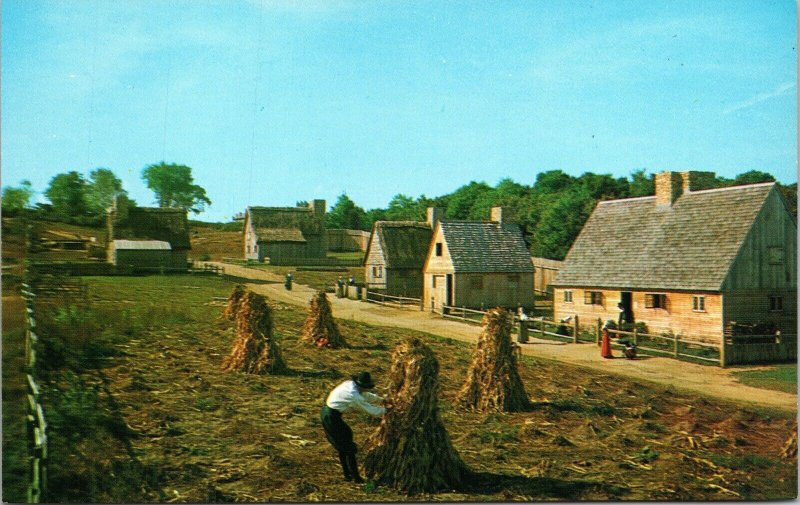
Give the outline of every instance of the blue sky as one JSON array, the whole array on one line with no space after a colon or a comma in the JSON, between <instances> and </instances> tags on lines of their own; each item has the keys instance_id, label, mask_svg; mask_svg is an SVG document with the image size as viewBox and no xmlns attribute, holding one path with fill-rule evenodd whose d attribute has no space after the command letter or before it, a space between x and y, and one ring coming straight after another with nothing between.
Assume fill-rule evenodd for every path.
<instances>
[{"instance_id":1,"label":"blue sky","mask_svg":"<svg viewBox=\"0 0 800 505\"><path fill-rule=\"evenodd\" d=\"M493 184L505 176L530 185L540 171L560 169L577 176L586 171L624 176L635 170L710 170L729 177L753 169L767 171L786 184L797 180L797 106L796 3L789 1L750 0L632 1L407 1L287 0L207 1L3 0L2 5L2 185L15 185L27 177L42 192L54 174L75 170L86 174L95 167L112 168L136 202L150 205L154 198L139 177L143 166L163 160L188 165L213 203L199 219L225 221L248 205L293 205L296 201L324 197L331 205L343 191L364 208L384 207L394 194L438 196L476 179Z\"/></svg>"}]
</instances>

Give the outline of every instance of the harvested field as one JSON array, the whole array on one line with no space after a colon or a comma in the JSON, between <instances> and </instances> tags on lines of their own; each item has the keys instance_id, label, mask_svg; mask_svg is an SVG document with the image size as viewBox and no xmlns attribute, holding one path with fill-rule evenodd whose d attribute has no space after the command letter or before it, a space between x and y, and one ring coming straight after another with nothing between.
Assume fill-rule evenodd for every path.
<instances>
[{"instance_id":1,"label":"harvested field","mask_svg":"<svg viewBox=\"0 0 800 505\"><path fill-rule=\"evenodd\" d=\"M222 314L234 284L218 278L180 276L88 277L90 308L100 314L119 314L118 321L106 317L103 333L116 349L99 369L78 372L86 384L99 383L103 406L116 414L116 429L102 431L104 439L81 438L79 449L108 447L99 463L72 457L70 472L84 477L62 493L74 502L95 500L195 502L234 501L407 501L404 494L372 483L359 485L342 481L336 453L324 438L318 412L330 388L359 370L370 370L378 385L376 392L385 396L389 383L391 350L406 336L419 336L431 349L440 363L440 416L455 449L475 475L467 489L413 497L413 501L616 500L706 500L785 499L795 497L797 485L796 459L783 460L781 452L796 424L790 415L725 403L567 365L524 357L519 365L522 382L531 385L531 409L525 412L480 414L455 407L454 401L471 359L471 346L413 331L339 321L339 328L351 348L320 351L297 339L307 313L302 308L271 302L275 334L290 373L265 376L223 372L220 365L233 344L235 329ZM141 490L122 488L93 495L93 484L119 466L119 480L141 479ZM359 448L376 429L380 420L348 412ZM134 471L117 461L135 460ZM125 325L115 333L113 324Z\"/></svg>"}]
</instances>

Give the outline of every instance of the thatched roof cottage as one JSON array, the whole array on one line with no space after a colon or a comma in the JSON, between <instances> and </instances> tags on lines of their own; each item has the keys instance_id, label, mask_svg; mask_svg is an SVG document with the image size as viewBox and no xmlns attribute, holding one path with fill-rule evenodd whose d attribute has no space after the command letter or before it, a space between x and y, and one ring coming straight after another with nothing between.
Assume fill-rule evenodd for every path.
<instances>
[{"instance_id":1,"label":"thatched roof cottage","mask_svg":"<svg viewBox=\"0 0 800 505\"><path fill-rule=\"evenodd\" d=\"M310 258L325 258L327 253L326 233L325 224L326 204L325 200L314 200L305 207L248 207L245 212L244 225L244 255L245 259L263 262L267 259L274 264L290 264L298 260Z\"/></svg>"}]
</instances>

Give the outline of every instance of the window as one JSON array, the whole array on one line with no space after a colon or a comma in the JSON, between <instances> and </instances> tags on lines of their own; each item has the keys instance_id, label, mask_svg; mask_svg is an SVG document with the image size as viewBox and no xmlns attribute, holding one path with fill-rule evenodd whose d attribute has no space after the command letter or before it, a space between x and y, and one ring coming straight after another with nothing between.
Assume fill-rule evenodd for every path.
<instances>
[{"instance_id":1,"label":"window","mask_svg":"<svg viewBox=\"0 0 800 505\"><path fill-rule=\"evenodd\" d=\"M703 296L693 296L693 311L701 312L705 312L705 297Z\"/></svg>"},{"instance_id":2,"label":"window","mask_svg":"<svg viewBox=\"0 0 800 505\"><path fill-rule=\"evenodd\" d=\"M602 305L602 292L598 291L584 291L584 303L587 305Z\"/></svg>"},{"instance_id":3,"label":"window","mask_svg":"<svg viewBox=\"0 0 800 505\"><path fill-rule=\"evenodd\" d=\"M471 275L469 278L470 284L470 288L473 289L483 289L483 277L480 275Z\"/></svg>"},{"instance_id":4,"label":"window","mask_svg":"<svg viewBox=\"0 0 800 505\"><path fill-rule=\"evenodd\" d=\"M770 311L783 311L783 296L769 296Z\"/></svg>"},{"instance_id":5,"label":"window","mask_svg":"<svg viewBox=\"0 0 800 505\"><path fill-rule=\"evenodd\" d=\"M442 256L443 254L443 247L442 243L436 243L435 246L435 255L438 256Z\"/></svg>"},{"instance_id":6,"label":"window","mask_svg":"<svg viewBox=\"0 0 800 505\"><path fill-rule=\"evenodd\" d=\"M645 308L657 308L666 309L666 294L646 293L645 296Z\"/></svg>"},{"instance_id":7,"label":"window","mask_svg":"<svg viewBox=\"0 0 800 505\"><path fill-rule=\"evenodd\" d=\"M377 265L379 266L373 266L372 271L373 269L373 277L376 278L381 278L382 276L382 265Z\"/></svg>"},{"instance_id":8,"label":"window","mask_svg":"<svg viewBox=\"0 0 800 505\"><path fill-rule=\"evenodd\" d=\"M767 255L768 257L768 261L770 265L782 265L784 258L784 251L783 247L777 246L768 247Z\"/></svg>"},{"instance_id":9,"label":"window","mask_svg":"<svg viewBox=\"0 0 800 505\"><path fill-rule=\"evenodd\" d=\"M567 303L572 303L573 301L573 294L572 290L565 290L564 293L564 302Z\"/></svg>"}]
</instances>

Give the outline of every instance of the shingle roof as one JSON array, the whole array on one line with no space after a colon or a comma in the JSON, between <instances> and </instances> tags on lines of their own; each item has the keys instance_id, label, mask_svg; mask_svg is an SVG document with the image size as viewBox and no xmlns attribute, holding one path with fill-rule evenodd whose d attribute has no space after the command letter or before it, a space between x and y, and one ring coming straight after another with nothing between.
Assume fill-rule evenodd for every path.
<instances>
[{"instance_id":1,"label":"shingle roof","mask_svg":"<svg viewBox=\"0 0 800 505\"><path fill-rule=\"evenodd\" d=\"M299 229L279 228L256 228L256 234L258 237L259 241L278 242L298 242L305 243L306 241L302 233Z\"/></svg>"},{"instance_id":2,"label":"shingle roof","mask_svg":"<svg viewBox=\"0 0 800 505\"><path fill-rule=\"evenodd\" d=\"M526 246L520 229L517 225L488 222L456 221L440 221L440 226L456 272L532 272L533 268L530 254Z\"/></svg>"},{"instance_id":3,"label":"shingle roof","mask_svg":"<svg viewBox=\"0 0 800 505\"><path fill-rule=\"evenodd\" d=\"M169 242L152 240L146 241L138 241L117 239L112 241L112 247L117 250L172 250Z\"/></svg>"},{"instance_id":4,"label":"shingle roof","mask_svg":"<svg viewBox=\"0 0 800 505\"><path fill-rule=\"evenodd\" d=\"M684 193L671 207L657 208L654 197L648 197L600 202L584 226L565 259L564 264L553 284L557 286L716 291L720 289L737 254L774 184L768 183Z\"/></svg>"},{"instance_id":5,"label":"shingle roof","mask_svg":"<svg viewBox=\"0 0 800 505\"><path fill-rule=\"evenodd\" d=\"M421 270L424 265L432 235L432 230L427 223L411 221L377 221L374 226L383 251L386 268L415 268Z\"/></svg>"},{"instance_id":6,"label":"shingle roof","mask_svg":"<svg viewBox=\"0 0 800 505\"><path fill-rule=\"evenodd\" d=\"M306 235L314 235L322 233L323 227L321 222L310 207L248 207L247 212L250 217L250 221L255 231L259 241L306 241ZM279 232L267 232L267 230L284 230ZM288 230L297 230L289 236Z\"/></svg>"},{"instance_id":7,"label":"shingle roof","mask_svg":"<svg viewBox=\"0 0 800 505\"><path fill-rule=\"evenodd\" d=\"M140 240L156 240L168 242L173 249L190 249L190 242L187 210L175 208L130 207L127 211L127 218L117 221L114 225L114 238Z\"/></svg>"}]
</instances>

